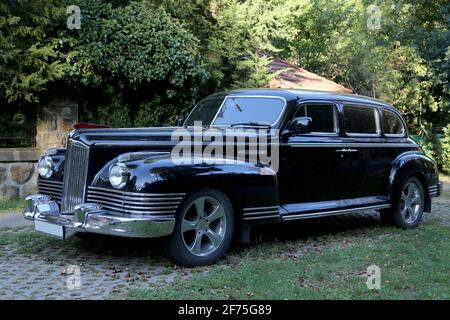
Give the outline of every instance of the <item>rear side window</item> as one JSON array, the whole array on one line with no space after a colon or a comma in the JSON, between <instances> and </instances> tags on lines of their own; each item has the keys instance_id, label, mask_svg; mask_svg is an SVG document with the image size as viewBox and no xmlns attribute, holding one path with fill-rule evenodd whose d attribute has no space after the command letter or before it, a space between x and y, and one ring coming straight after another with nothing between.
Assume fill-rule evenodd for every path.
<instances>
[{"instance_id":1,"label":"rear side window","mask_svg":"<svg viewBox=\"0 0 450 320\"><path fill-rule=\"evenodd\" d=\"M383 128L385 135L390 136L404 136L405 132L405 128L404 128L403 124L398 115L397 115L393 112L386 110L382 110L383 116Z\"/></svg>"},{"instance_id":2,"label":"rear side window","mask_svg":"<svg viewBox=\"0 0 450 320\"><path fill-rule=\"evenodd\" d=\"M310 117L312 120L312 133L336 133L337 129L335 113L335 109L333 104L304 104L299 107L294 117Z\"/></svg>"},{"instance_id":3,"label":"rear side window","mask_svg":"<svg viewBox=\"0 0 450 320\"><path fill-rule=\"evenodd\" d=\"M351 134L371 134L375 135L379 134L377 122L377 112L375 108L367 107L348 106L344 106L345 129L346 133Z\"/></svg>"}]
</instances>

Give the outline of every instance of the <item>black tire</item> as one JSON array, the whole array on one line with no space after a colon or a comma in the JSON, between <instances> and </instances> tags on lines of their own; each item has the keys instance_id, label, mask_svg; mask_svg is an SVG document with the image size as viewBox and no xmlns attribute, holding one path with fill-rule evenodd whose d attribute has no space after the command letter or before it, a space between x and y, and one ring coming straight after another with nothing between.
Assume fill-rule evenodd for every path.
<instances>
[{"instance_id":1,"label":"black tire","mask_svg":"<svg viewBox=\"0 0 450 320\"><path fill-rule=\"evenodd\" d=\"M183 203L178 212L174 229L168 240L166 253L169 259L175 263L187 267L203 266L214 263L222 257L228 249L233 238L234 228L234 214L232 204L228 198L224 193L214 189L202 189L190 195ZM204 210L198 210L199 206L196 203L203 203ZM220 209L219 204L223 211L213 217L213 213L217 213ZM199 218L199 212L204 212L203 218Z\"/></svg>"},{"instance_id":2,"label":"black tire","mask_svg":"<svg viewBox=\"0 0 450 320\"><path fill-rule=\"evenodd\" d=\"M418 178L409 176L407 176L401 179L393 195L393 203L392 208L388 209L380 210L380 217L382 222L386 224L392 224L403 229L409 229L417 227L422 219L425 201L425 195L422 183ZM407 198L410 192L411 199ZM409 190L408 194L407 188Z\"/></svg>"}]
</instances>

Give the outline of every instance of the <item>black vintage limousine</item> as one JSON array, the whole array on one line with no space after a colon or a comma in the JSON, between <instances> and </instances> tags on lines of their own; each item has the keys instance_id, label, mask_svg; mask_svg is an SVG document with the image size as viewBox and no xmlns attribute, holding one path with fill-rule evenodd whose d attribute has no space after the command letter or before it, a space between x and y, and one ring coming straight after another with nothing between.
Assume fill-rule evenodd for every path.
<instances>
[{"instance_id":1,"label":"black vintage limousine","mask_svg":"<svg viewBox=\"0 0 450 320\"><path fill-rule=\"evenodd\" d=\"M247 240L252 225L336 215L365 210L378 210L382 221L405 229L417 227L424 213L431 211L431 199L441 194L437 166L408 135L404 120L396 109L381 101L362 96L310 91L258 89L254 90L239 90L214 94L199 102L185 120L183 126L159 128L93 128L75 129L71 132L65 149L49 149L39 161L38 194L27 197L24 218L34 221L36 230L65 239L77 233L92 233L141 238L166 236L167 254L177 264L192 266L213 263L225 254L233 239ZM192 136L191 145L195 161L178 162L173 159L173 150L182 139L173 137L176 130ZM226 150L240 148L234 157L218 153L204 154L215 139ZM259 154L265 153L270 162L259 159L250 162L251 150L268 141L272 151L256 149ZM213 129L215 138L202 139Z\"/></svg>"}]
</instances>

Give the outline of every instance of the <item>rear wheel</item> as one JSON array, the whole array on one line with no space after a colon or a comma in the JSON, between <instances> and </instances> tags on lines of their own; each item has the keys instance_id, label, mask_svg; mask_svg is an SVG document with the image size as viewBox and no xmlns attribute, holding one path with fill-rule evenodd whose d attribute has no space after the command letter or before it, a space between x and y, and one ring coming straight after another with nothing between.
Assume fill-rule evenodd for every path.
<instances>
[{"instance_id":1,"label":"rear wheel","mask_svg":"<svg viewBox=\"0 0 450 320\"><path fill-rule=\"evenodd\" d=\"M399 189L394 193L393 206L391 209L381 210L380 215L381 219L384 223L393 224L400 228L404 229L415 228L421 221L423 214L425 198L424 197L424 190L422 184L418 178L414 177L405 177L399 185Z\"/></svg>"},{"instance_id":2,"label":"rear wheel","mask_svg":"<svg viewBox=\"0 0 450 320\"><path fill-rule=\"evenodd\" d=\"M176 263L187 267L191 267L210 264L215 262L223 256L229 247L233 237L234 217L232 206L227 196L218 190L204 189L193 194L189 197L182 207L176 220L174 231L170 237L168 243L167 253L170 259Z\"/></svg>"}]
</instances>

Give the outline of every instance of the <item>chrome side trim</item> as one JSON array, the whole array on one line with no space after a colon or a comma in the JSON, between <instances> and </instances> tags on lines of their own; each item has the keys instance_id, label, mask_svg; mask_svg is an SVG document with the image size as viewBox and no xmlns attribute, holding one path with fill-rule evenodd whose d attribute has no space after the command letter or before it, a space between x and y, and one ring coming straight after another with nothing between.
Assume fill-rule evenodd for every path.
<instances>
[{"instance_id":1,"label":"chrome side trim","mask_svg":"<svg viewBox=\"0 0 450 320\"><path fill-rule=\"evenodd\" d=\"M438 196L439 190L439 186L437 185L431 185L433 186L428 186L428 190L429 196L430 198Z\"/></svg>"},{"instance_id":2,"label":"chrome side trim","mask_svg":"<svg viewBox=\"0 0 450 320\"><path fill-rule=\"evenodd\" d=\"M254 217L244 217L244 219L242 220L246 221L257 220L270 219L279 218L280 216L279 214L275 214L275 215L262 216Z\"/></svg>"},{"instance_id":3,"label":"chrome side trim","mask_svg":"<svg viewBox=\"0 0 450 320\"><path fill-rule=\"evenodd\" d=\"M242 210L245 212L258 211L265 210L269 210L274 209L278 210L279 207L277 206L269 206L265 207L261 207L245 208Z\"/></svg>"},{"instance_id":4,"label":"chrome side trim","mask_svg":"<svg viewBox=\"0 0 450 320\"><path fill-rule=\"evenodd\" d=\"M338 143L330 143L325 142L321 143L286 143L280 144L284 146L297 147L352 147L408 147L412 148L414 147L418 147L418 145L417 144L407 143L344 143L346 142Z\"/></svg>"},{"instance_id":5,"label":"chrome side trim","mask_svg":"<svg viewBox=\"0 0 450 320\"><path fill-rule=\"evenodd\" d=\"M244 213L244 217L251 216L260 215L275 214L279 214L279 210L274 210L270 211L261 211L248 213Z\"/></svg>"},{"instance_id":6,"label":"chrome side trim","mask_svg":"<svg viewBox=\"0 0 450 320\"><path fill-rule=\"evenodd\" d=\"M246 221L255 220L268 219L279 218L280 216L279 211L279 207L277 206L265 206L267 207L262 207L244 208L243 211L243 220Z\"/></svg>"},{"instance_id":7,"label":"chrome side trim","mask_svg":"<svg viewBox=\"0 0 450 320\"><path fill-rule=\"evenodd\" d=\"M312 213L302 214L286 215L282 216L282 220L285 221L304 219L331 216L345 214L359 211L379 209L390 208L390 204L382 204L384 205L379 205L360 207L348 209L343 209L337 210L327 211Z\"/></svg>"}]
</instances>

